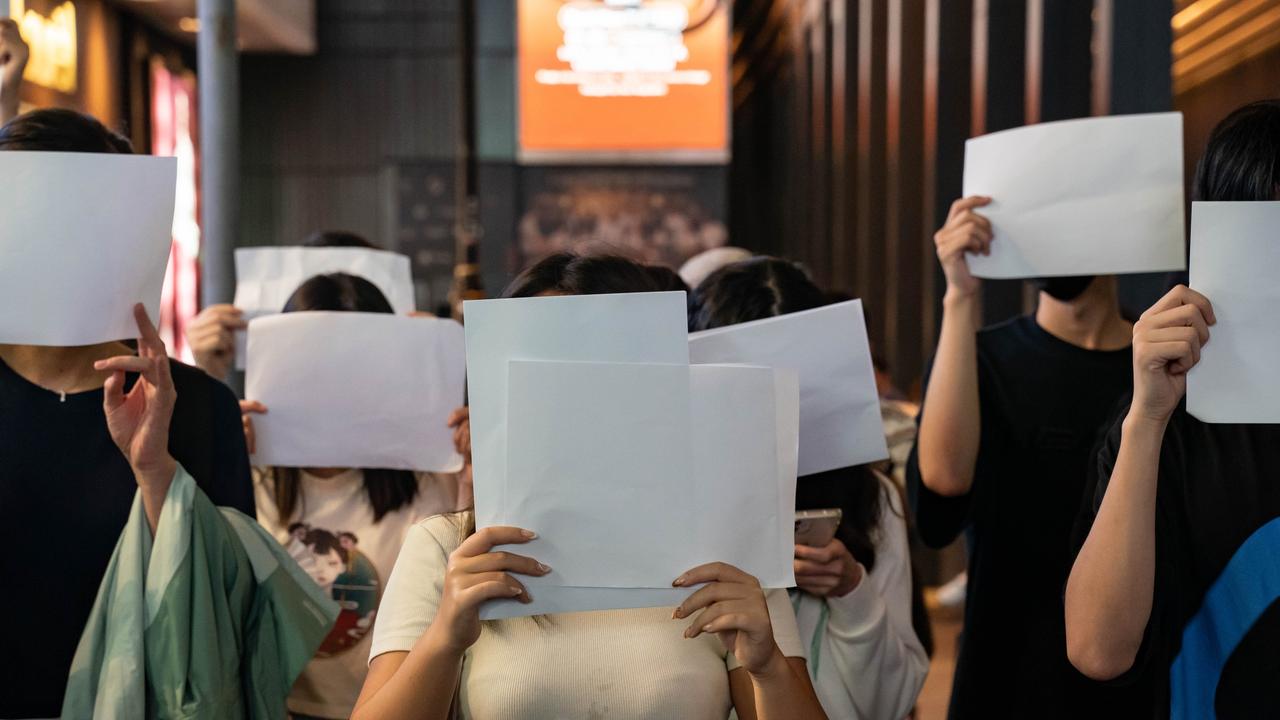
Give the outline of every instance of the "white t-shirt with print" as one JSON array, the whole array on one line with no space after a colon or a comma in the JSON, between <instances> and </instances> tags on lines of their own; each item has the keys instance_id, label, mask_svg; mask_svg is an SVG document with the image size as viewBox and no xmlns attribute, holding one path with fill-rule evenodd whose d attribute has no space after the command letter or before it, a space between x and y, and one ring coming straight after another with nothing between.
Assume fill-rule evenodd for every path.
<instances>
[{"instance_id":1,"label":"white t-shirt with print","mask_svg":"<svg viewBox=\"0 0 1280 720\"><path fill-rule=\"evenodd\" d=\"M327 590L341 608L337 622L295 684L288 701L289 711L324 718L349 718L364 681L372 636L371 630L384 588L410 527L428 516L460 510L457 476L426 473L417 474L419 493L411 504L386 515L376 524L364 485L363 471L354 468L326 480L301 471L298 504L293 517L283 522L277 515L271 472L254 469L258 522L280 541L315 581Z\"/></svg>"},{"instance_id":2,"label":"white t-shirt with print","mask_svg":"<svg viewBox=\"0 0 1280 720\"><path fill-rule=\"evenodd\" d=\"M577 718L612 717L696 720L725 720L732 707L727 673L740 665L713 633L686 640L682 634L691 620L672 620L672 608L639 609L553 614L536 618L525 617L483 622L479 640L467 650L463 661L459 710L467 720L514 720L528 718ZM410 651L434 618L439 605L448 555L462 542L460 516L436 516L412 527L384 596L370 656L395 651ZM776 642L785 657L804 657L794 617L785 589L765 592Z\"/></svg>"}]
</instances>

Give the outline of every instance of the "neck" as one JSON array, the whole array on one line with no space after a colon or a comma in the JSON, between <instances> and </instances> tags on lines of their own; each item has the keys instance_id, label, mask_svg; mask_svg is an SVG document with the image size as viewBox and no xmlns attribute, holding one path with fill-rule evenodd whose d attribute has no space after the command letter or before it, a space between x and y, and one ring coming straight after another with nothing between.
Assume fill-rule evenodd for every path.
<instances>
[{"instance_id":1,"label":"neck","mask_svg":"<svg viewBox=\"0 0 1280 720\"><path fill-rule=\"evenodd\" d=\"M322 479L330 479L348 471L348 468L306 468L305 471L312 476Z\"/></svg>"},{"instance_id":2,"label":"neck","mask_svg":"<svg viewBox=\"0 0 1280 720\"><path fill-rule=\"evenodd\" d=\"M54 347L19 345L0 345L0 360L29 382L55 392L74 393L98 389L105 383L108 373L98 371L93 368L94 361L120 355L132 355L134 351L120 343L112 342L87 346L65 347Z\"/></svg>"},{"instance_id":3,"label":"neck","mask_svg":"<svg viewBox=\"0 0 1280 720\"><path fill-rule=\"evenodd\" d=\"M1088 350L1117 350L1129 346L1132 341L1132 325L1121 316L1119 306L1115 276L1102 276L1095 279L1080 296L1070 301L1061 301L1042 291L1039 296L1039 303L1035 317L1038 324L1049 333L1069 343Z\"/></svg>"}]
</instances>

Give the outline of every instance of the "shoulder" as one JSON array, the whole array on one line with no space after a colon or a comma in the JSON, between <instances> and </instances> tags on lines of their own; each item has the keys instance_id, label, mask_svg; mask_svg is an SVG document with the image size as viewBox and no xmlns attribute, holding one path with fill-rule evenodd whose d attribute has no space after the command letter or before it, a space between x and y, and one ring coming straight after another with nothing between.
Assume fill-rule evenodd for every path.
<instances>
[{"instance_id":1,"label":"shoulder","mask_svg":"<svg viewBox=\"0 0 1280 720\"><path fill-rule=\"evenodd\" d=\"M474 514L470 511L438 514L419 521L411 527L406 540L406 550L411 544L424 546L423 550L429 548L446 557L459 547L466 538L474 532Z\"/></svg>"},{"instance_id":2,"label":"shoulder","mask_svg":"<svg viewBox=\"0 0 1280 720\"><path fill-rule=\"evenodd\" d=\"M211 411L233 414L238 420L239 406L236 396L227 385L211 377L204 371L171 358L170 363L171 373L179 401L185 399L189 401L206 400Z\"/></svg>"},{"instance_id":3,"label":"shoulder","mask_svg":"<svg viewBox=\"0 0 1280 720\"><path fill-rule=\"evenodd\" d=\"M977 336L980 344L984 343L988 344L1006 342L1011 339L1025 336L1030 329L1027 324L1034 324L1034 318L1028 315L1021 315L1010 319L984 327L978 331Z\"/></svg>"}]
</instances>

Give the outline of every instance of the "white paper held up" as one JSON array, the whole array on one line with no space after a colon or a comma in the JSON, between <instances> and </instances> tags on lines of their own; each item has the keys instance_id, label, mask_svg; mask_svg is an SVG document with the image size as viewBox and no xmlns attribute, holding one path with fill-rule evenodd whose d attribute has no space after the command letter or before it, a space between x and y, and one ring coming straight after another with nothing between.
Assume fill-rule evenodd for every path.
<instances>
[{"instance_id":1,"label":"white paper held up","mask_svg":"<svg viewBox=\"0 0 1280 720\"><path fill-rule=\"evenodd\" d=\"M298 312L259 318L250 322L246 397L266 404L269 413L254 417L256 444L255 465L296 467L350 467L455 472L462 468L462 458L455 452L451 430L445 425L448 414L463 403L464 369L463 328L451 320L353 312Z\"/></svg>"},{"instance_id":2,"label":"white paper held up","mask_svg":"<svg viewBox=\"0 0 1280 720\"><path fill-rule=\"evenodd\" d=\"M362 277L378 287L396 314L407 315L415 310L414 290L409 257L401 254L377 249L350 247L321 247L279 246L239 248L235 252L237 282L234 305L242 311L246 320L279 313L295 290L313 276L340 272ZM236 368L245 368L244 332L238 334Z\"/></svg>"},{"instance_id":3,"label":"white paper held up","mask_svg":"<svg viewBox=\"0 0 1280 720\"><path fill-rule=\"evenodd\" d=\"M792 369L800 375L800 430L798 472L800 476L881 460L888 454L862 306L858 299L811 310L695 333L688 339L692 363L746 363Z\"/></svg>"},{"instance_id":4,"label":"white paper held up","mask_svg":"<svg viewBox=\"0 0 1280 720\"><path fill-rule=\"evenodd\" d=\"M1275 280L1275 268L1280 267L1280 202L1195 202L1192 207L1190 286L1206 296L1212 304L1217 323L1209 328L1210 340L1202 349L1200 362L1190 370L1187 380L1187 411L1193 416L1206 423L1280 423L1280 384L1274 371L1280 352L1280 289Z\"/></svg>"},{"instance_id":5,"label":"white paper held up","mask_svg":"<svg viewBox=\"0 0 1280 720\"><path fill-rule=\"evenodd\" d=\"M470 404L476 520L479 527L497 524L502 516L502 502L505 489L507 457L507 397L508 361L527 360L688 364L686 300L683 292L578 296L563 296L470 301L465 303L468 399Z\"/></svg>"},{"instance_id":6,"label":"white paper held up","mask_svg":"<svg viewBox=\"0 0 1280 720\"><path fill-rule=\"evenodd\" d=\"M765 588L793 586L791 533L795 498L795 452L799 413L798 386L794 373L750 366L696 366L512 362L508 514L501 523L537 529L540 537L516 550L552 566L550 576L523 579L534 603L492 602L481 608L484 620L544 613L675 605L692 591L669 586L677 575L706 562L724 561L756 576ZM619 413L621 394L627 410Z\"/></svg>"},{"instance_id":7,"label":"white paper held up","mask_svg":"<svg viewBox=\"0 0 1280 720\"><path fill-rule=\"evenodd\" d=\"M969 267L976 276L987 278L1019 278L1170 271L1185 269L1182 138L1181 113L1157 113L1057 121L1007 130L967 140L962 194L991 196L994 202L978 211L989 218L995 231L990 256L968 255Z\"/></svg>"},{"instance_id":8,"label":"white paper held up","mask_svg":"<svg viewBox=\"0 0 1280 720\"><path fill-rule=\"evenodd\" d=\"M8 301L0 304L0 343L58 346L87 345L138 337L132 310L135 303L143 303L154 322L158 321L160 298L171 243L176 181L176 159L136 155L40 152L0 152L0 177L5 177L4 192L0 193L0 284Z\"/></svg>"}]
</instances>

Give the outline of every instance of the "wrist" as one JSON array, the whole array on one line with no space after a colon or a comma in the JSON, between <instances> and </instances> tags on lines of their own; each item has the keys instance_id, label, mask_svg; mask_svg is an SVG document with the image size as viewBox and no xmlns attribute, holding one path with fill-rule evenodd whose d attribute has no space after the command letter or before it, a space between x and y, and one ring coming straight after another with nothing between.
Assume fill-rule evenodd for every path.
<instances>
[{"instance_id":1,"label":"wrist","mask_svg":"<svg viewBox=\"0 0 1280 720\"><path fill-rule=\"evenodd\" d=\"M1129 410L1124 419L1121 427L1122 439L1126 437L1162 437L1170 419L1172 411L1161 413L1152 412L1141 409L1136 402Z\"/></svg>"},{"instance_id":2,"label":"wrist","mask_svg":"<svg viewBox=\"0 0 1280 720\"><path fill-rule=\"evenodd\" d=\"M423 642L432 655L447 660L452 660L460 662L470 644L459 640L451 635L448 629L449 622L441 615L437 615L436 620L431 623L423 637Z\"/></svg>"},{"instance_id":3,"label":"wrist","mask_svg":"<svg viewBox=\"0 0 1280 720\"><path fill-rule=\"evenodd\" d=\"M761 666L754 668L746 668L753 681L762 681L766 682L775 680L781 677L785 677L791 673L791 669L775 642L771 640L773 647L769 656Z\"/></svg>"},{"instance_id":4,"label":"wrist","mask_svg":"<svg viewBox=\"0 0 1280 720\"><path fill-rule=\"evenodd\" d=\"M170 455L166 453L163 457L155 461L142 464L136 464L131 467L137 484L144 489L164 489L166 492L177 470L177 464L175 459Z\"/></svg>"}]
</instances>

